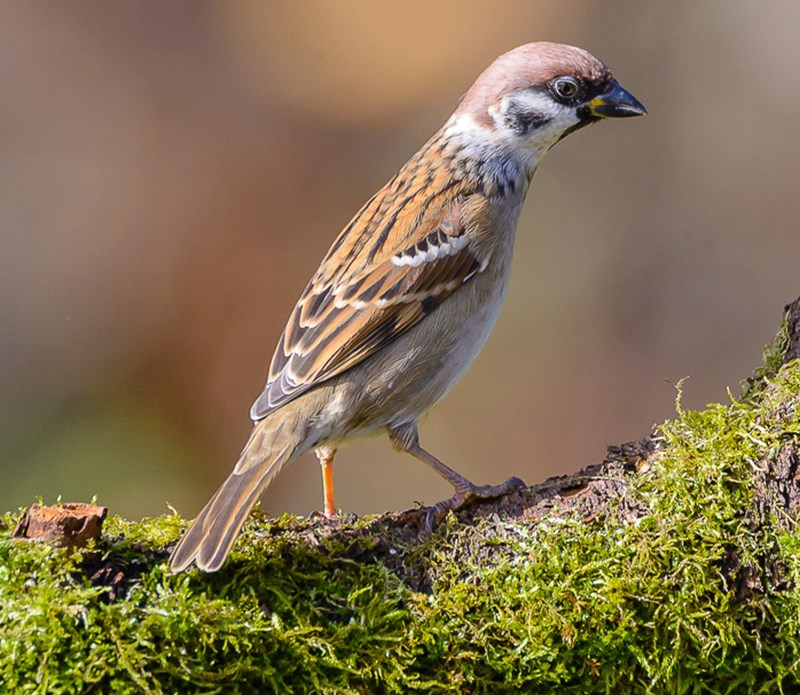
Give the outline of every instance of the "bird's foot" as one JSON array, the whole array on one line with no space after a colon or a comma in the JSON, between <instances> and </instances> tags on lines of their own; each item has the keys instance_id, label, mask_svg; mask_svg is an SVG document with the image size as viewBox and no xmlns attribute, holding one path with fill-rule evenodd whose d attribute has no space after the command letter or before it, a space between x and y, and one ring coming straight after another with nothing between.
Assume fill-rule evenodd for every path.
<instances>
[{"instance_id":1,"label":"bird's foot","mask_svg":"<svg viewBox=\"0 0 800 695\"><path fill-rule=\"evenodd\" d=\"M450 510L455 511L462 508L475 501L493 499L504 495L512 491L527 486L519 477L512 477L502 483L494 486L487 485L479 486L471 484L457 487L455 494L450 498L439 502L429 508L426 517L426 525L429 531L433 529L437 520Z\"/></svg>"},{"instance_id":2,"label":"bird's foot","mask_svg":"<svg viewBox=\"0 0 800 695\"><path fill-rule=\"evenodd\" d=\"M339 513L335 510L332 511L328 510L322 511L318 510L314 510L309 514L308 518L312 520L325 519L329 521L335 520L339 519Z\"/></svg>"}]
</instances>

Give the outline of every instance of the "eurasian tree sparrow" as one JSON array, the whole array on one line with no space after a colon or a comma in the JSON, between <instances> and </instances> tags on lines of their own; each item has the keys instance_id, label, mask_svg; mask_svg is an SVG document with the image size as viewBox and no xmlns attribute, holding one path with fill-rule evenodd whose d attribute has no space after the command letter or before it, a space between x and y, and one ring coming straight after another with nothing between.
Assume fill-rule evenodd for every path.
<instances>
[{"instance_id":1,"label":"eurasian tree sparrow","mask_svg":"<svg viewBox=\"0 0 800 695\"><path fill-rule=\"evenodd\" d=\"M583 49L551 43L529 43L500 56L479 77L442 128L365 204L336 239L293 310L272 359L267 384L249 412L256 424L233 471L200 513L172 553L171 570L178 573L194 562L202 571L215 571L223 564L244 521L262 492L283 466L314 448L323 468L325 515L335 516L331 467L336 450L350 439L386 432L395 447L427 463L454 486L455 495L428 510L429 526L437 515L475 499L496 496L522 484L516 477L499 486L478 487L424 450L418 442L417 420L451 389L479 353L497 318L508 284L516 225L533 173L546 152L569 133L603 118L643 115L646 109L614 80L607 67Z\"/></svg>"}]
</instances>

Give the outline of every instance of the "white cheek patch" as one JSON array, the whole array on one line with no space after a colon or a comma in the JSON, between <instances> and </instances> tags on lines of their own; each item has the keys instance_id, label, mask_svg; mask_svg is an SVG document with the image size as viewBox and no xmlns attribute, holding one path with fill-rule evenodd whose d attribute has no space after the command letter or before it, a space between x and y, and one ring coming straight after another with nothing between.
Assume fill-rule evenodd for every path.
<instances>
[{"instance_id":1,"label":"white cheek patch","mask_svg":"<svg viewBox=\"0 0 800 695\"><path fill-rule=\"evenodd\" d=\"M443 134L446 138L458 140L472 138L477 139L492 138L492 130L486 126L477 123L471 114L467 113L460 113L456 112L450 118L445 125L443 130Z\"/></svg>"},{"instance_id":2,"label":"white cheek patch","mask_svg":"<svg viewBox=\"0 0 800 695\"><path fill-rule=\"evenodd\" d=\"M574 107L563 105L552 99L546 92L526 90L514 93L503 98L499 112L494 117L498 127L503 129L513 139L517 142L517 146L530 152L533 159L537 161L571 129L579 124L580 120ZM518 133L505 121L511 110L516 110L521 113L529 113L540 122L524 133Z\"/></svg>"}]
</instances>

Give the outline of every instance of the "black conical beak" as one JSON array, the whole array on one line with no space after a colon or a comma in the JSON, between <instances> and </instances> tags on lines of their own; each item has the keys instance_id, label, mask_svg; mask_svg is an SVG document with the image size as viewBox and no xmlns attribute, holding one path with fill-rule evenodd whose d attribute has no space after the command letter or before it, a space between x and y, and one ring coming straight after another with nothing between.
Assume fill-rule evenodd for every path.
<instances>
[{"instance_id":1,"label":"black conical beak","mask_svg":"<svg viewBox=\"0 0 800 695\"><path fill-rule=\"evenodd\" d=\"M644 115L648 112L643 105L631 94L619 85L616 81L612 80L610 87L605 93L593 99L586 105L590 116L597 118L617 118Z\"/></svg>"}]
</instances>

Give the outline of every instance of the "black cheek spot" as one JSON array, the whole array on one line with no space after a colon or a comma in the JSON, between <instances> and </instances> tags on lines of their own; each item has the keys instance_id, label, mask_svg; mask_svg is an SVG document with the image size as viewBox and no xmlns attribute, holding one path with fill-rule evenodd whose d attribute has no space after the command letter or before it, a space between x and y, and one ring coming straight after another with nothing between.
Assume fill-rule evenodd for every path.
<instances>
[{"instance_id":1,"label":"black cheek spot","mask_svg":"<svg viewBox=\"0 0 800 695\"><path fill-rule=\"evenodd\" d=\"M540 114L528 111L527 112L511 108L507 115L507 121L509 126L519 135L524 135L541 126L549 120Z\"/></svg>"}]
</instances>

